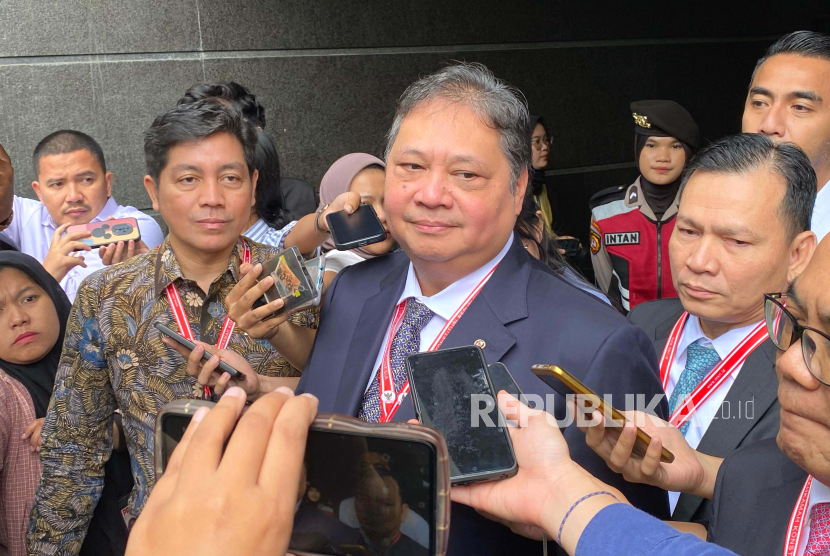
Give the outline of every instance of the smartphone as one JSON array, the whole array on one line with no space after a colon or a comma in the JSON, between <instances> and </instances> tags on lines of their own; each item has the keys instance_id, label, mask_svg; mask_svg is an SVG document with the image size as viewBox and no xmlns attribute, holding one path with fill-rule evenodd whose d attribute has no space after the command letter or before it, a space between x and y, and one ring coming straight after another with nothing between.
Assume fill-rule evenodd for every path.
<instances>
[{"instance_id":1,"label":"smartphone","mask_svg":"<svg viewBox=\"0 0 830 556\"><path fill-rule=\"evenodd\" d=\"M297 501L289 552L295 554L327 554L339 556L373 555L367 543L379 531L401 537L396 544L414 554L443 554L446 548L449 519L449 471L446 444L438 432L419 425L400 423L370 424L350 417L320 414L311 425L305 449L304 466L297 489ZM155 438L155 456L156 476L160 477L196 410L203 406L213 407L215 403L199 400L177 400L163 407L156 421Z\"/></svg>"},{"instance_id":2,"label":"smartphone","mask_svg":"<svg viewBox=\"0 0 830 556\"><path fill-rule=\"evenodd\" d=\"M515 398L519 400L527 406L528 402L512 375L503 363L498 362L487 366L493 386L493 390L497 395L499 391L504 390Z\"/></svg>"},{"instance_id":3,"label":"smartphone","mask_svg":"<svg viewBox=\"0 0 830 556\"><path fill-rule=\"evenodd\" d=\"M188 348L192 350L197 346L194 343L175 332L168 327L160 323L154 323L154 327L158 329L163 334L169 337ZM225 362L221 360L218 366L222 371L229 373L231 377L238 379L244 378L244 375L239 371L235 369ZM211 359L212 355L206 351L203 353L202 360L205 361Z\"/></svg>"},{"instance_id":4,"label":"smartphone","mask_svg":"<svg viewBox=\"0 0 830 556\"><path fill-rule=\"evenodd\" d=\"M386 240L387 234L374 209L371 205L363 204L351 214L347 214L344 210L328 214L326 218L333 242L337 250L348 250Z\"/></svg>"},{"instance_id":5,"label":"smartphone","mask_svg":"<svg viewBox=\"0 0 830 556\"><path fill-rule=\"evenodd\" d=\"M482 351L476 345L414 354L405 360L416 413L420 422L441 432L446 440L450 457L450 474L452 485L458 485L507 478L515 474L518 468L507 428L503 424L496 402L495 392ZM486 396L491 402L490 406L485 404Z\"/></svg>"},{"instance_id":6,"label":"smartphone","mask_svg":"<svg viewBox=\"0 0 830 556\"><path fill-rule=\"evenodd\" d=\"M561 238L555 240L557 247L563 249L567 252L574 252L578 251L579 247L580 240L577 238Z\"/></svg>"},{"instance_id":7,"label":"smartphone","mask_svg":"<svg viewBox=\"0 0 830 556\"><path fill-rule=\"evenodd\" d=\"M131 217L70 226L66 229L66 233L83 232L90 232L92 236L78 240L94 248L105 246L122 241L126 242L130 240L139 241L141 237L137 220Z\"/></svg>"},{"instance_id":8,"label":"smartphone","mask_svg":"<svg viewBox=\"0 0 830 556\"><path fill-rule=\"evenodd\" d=\"M611 415L612 424L606 424L606 430L614 439L618 438L623 426L628 421L623 414L608 404L598 395L565 370L555 365L532 365L531 371L546 384L564 397L568 395L578 395L584 400L587 408L596 408L604 415ZM645 456L651 437L646 433L638 428L636 440L632 452L637 458L641 459ZM674 461L674 456L667 448L662 448L661 461L669 464Z\"/></svg>"}]
</instances>

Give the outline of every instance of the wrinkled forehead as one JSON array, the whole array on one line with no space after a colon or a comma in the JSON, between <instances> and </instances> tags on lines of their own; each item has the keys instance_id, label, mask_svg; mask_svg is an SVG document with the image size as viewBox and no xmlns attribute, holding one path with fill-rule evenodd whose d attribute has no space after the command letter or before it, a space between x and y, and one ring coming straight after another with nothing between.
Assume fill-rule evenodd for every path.
<instances>
[{"instance_id":1,"label":"wrinkled forehead","mask_svg":"<svg viewBox=\"0 0 830 556\"><path fill-rule=\"evenodd\" d=\"M824 239L816 249L810 262L802 274L796 278L790 288L790 302L795 304L806 313L812 326L830 333L830 290L828 286L830 275L830 241Z\"/></svg>"},{"instance_id":2,"label":"wrinkled forehead","mask_svg":"<svg viewBox=\"0 0 830 556\"><path fill-rule=\"evenodd\" d=\"M0 266L0 303L4 303L15 296L24 289L28 288L32 288L41 293L43 290L32 277L17 268L10 266Z\"/></svg>"}]
</instances>

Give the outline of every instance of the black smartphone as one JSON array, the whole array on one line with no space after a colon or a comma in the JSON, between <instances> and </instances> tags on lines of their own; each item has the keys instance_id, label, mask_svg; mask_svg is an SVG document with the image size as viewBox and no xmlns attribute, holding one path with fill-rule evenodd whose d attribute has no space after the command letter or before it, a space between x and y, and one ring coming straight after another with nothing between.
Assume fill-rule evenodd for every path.
<instances>
[{"instance_id":1,"label":"black smartphone","mask_svg":"<svg viewBox=\"0 0 830 556\"><path fill-rule=\"evenodd\" d=\"M185 338L165 325L158 323L154 323L154 326L163 334L169 337L188 348L192 350L196 347L196 344ZM232 377L237 379L244 378L243 374L229 365L221 360L218 366L220 370L227 372ZM206 361L210 359L212 355L205 351L201 360Z\"/></svg>"},{"instance_id":2,"label":"black smartphone","mask_svg":"<svg viewBox=\"0 0 830 556\"><path fill-rule=\"evenodd\" d=\"M326 218L333 242L338 250L348 250L367 245L384 241L388 234L380 221L373 207L364 203L351 214L347 214L344 210L328 214Z\"/></svg>"},{"instance_id":3,"label":"black smartphone","mask_svg":"<svg viewBox=\"0 0 830 556\"><path fill-rule=\"evenodd\" d=\"M512 375L504 364L500 362L497 362L488 366L488 369L493 386L493 389L496 394L502 390L504 390L515 398L519 400L526 405L528 405L527 399L515 381Z\"/></svg>"},{"instance_id":4,"label":"black smartphone","mask_svg":"<svg viewBox=\"0 0 830 556\"><path fill-rule=\"evenodd\" d=\"M416 411L420 422L436 429L444 435L450 456L450 474L452 485L458 485L507 478L515 474L518 468L507 428L503 424L496 402L495 392L482 351L476 345L414 354L407 358L406 366Z\"/></svg>"},{"instance_id":5,"label":"black smartphone","mask_svg":"<svg viewBox=\"0 0 830 556\"><path fill-rule=\"evenodd\" d=\"M446 545L444 529L448 524L449 482L447 468L440 463L446 460L446 448L438 433L421 427L397 423L380 425L363 423L345 416L319 415L310 428L305 450L304 467L298 486L296 508L289 550L293 554L324 554L340 556L369 556L376 553L371 547L380 545L390 537L398 538L394 545L407 554L440 554ZM158 416L156 428L156 474L160 477L198 407L215 404L198 400L179 400L165 406Z\"/></svg>"}]
</instances>

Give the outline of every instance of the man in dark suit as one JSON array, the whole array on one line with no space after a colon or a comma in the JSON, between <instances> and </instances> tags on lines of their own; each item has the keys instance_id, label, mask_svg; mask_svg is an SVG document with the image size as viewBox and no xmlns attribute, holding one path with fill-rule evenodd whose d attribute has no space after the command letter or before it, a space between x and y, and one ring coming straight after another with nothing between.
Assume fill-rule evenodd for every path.
<instances>
[{"instance_id":1,"label":"man in dark suit","mask_svg":"<svg viewBox=\"0 0 830 556\"><path fill-rule=\"evenodd\" d=\"M531 373L531 364L558 363L600 394L610 394L619 407L624 405L626 394L642 394L660 416L666 409L655 367L655 352L645 335L605 304L560 278L528 255L511 233L525 194L530 157L527 108L520 94L479 65L460 63L414 83L402 96L389 138L385 207L390 230L404 251L355 265L338 274L327 293L319 330L297 391L317 395L321 410L357 416L369 421L387 420L380 375L390 369L395 389L388 388L393 421L405 421L415 416L411 399L400 396L406 377L402 364L406 355L440 345L445 348L475 344L481 347L489 364L500 360L508 367L525 394L550 395L556 406L547 410L564 417L564 400ZM491 523L467 507L453 506L449 554L540 553L540 545L511 533L507 528ZM656 489L630 488L587 448L580 432L573 426L565 430L575 460L606 481L620 488L632 503L658 516L668 517L666 494ZM403 313L399 327L390 326L398 309ZM391 355L384 361L386 344Z\"/></svg>"},{"instance_id":2,"label":"man in dark suit","mask_svg":"<svg viewBox=\"0 0 830 556\"><path fill-rule=\"evenodd\" d=\"M716 142L705 149L690 163L683 181L676 228L668 243L673 280L680 299L659 300L637 306L628 318L643 329L652 340L660 358L660 371L673 419L691 447L710 455L724 458L739 447L777 435L779 422L774 360L776 349L765 330L763 294L785 291L788 283L805 267L816 239L809 229L814 195L815 175L802 153L792 145L777 146L763 135L740 135ZM673 492L669 495L675 521L705 520L709 504L698 497ZM685 425L678 420L687 399L695 404ZM706 365L695 366L702 359Z\"/></svg>"}]
</instances>

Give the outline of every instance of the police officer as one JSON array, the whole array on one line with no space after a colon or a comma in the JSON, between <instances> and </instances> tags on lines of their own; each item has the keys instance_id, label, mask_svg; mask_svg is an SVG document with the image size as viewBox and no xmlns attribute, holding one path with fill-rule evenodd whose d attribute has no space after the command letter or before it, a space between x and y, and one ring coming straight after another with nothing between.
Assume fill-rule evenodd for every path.
<instances>
[{"instance_id":1,"label":"police officer","mask_svg":"<svg viewBox=\"0 0 830 556\"><path fill-rule=\"evenodd\" d=\"M647 100L635 102L630 105L635 125L635 155L640 175L631 185L614 187L599 192L590 199L592 215L590 234L590 250L597 283L617 308L626 313L638 304L655 299L677 297L673 286L668 257L668 242L674 227L678 204L678 195L682 171L699 143L699 132L697 124L687 110L675 102L667 100Z\"/></svg>"}]
</instances>

